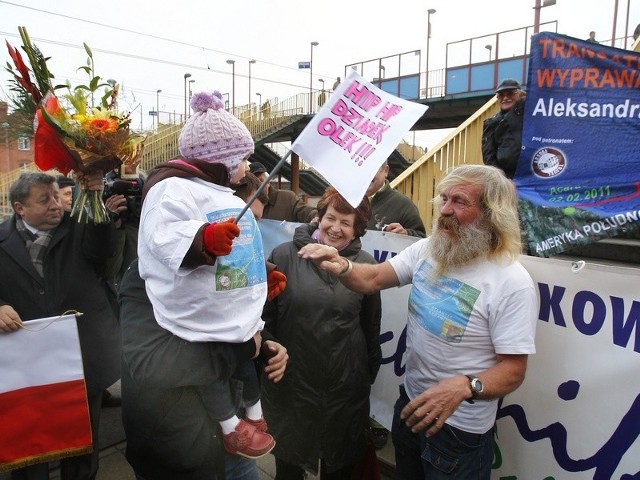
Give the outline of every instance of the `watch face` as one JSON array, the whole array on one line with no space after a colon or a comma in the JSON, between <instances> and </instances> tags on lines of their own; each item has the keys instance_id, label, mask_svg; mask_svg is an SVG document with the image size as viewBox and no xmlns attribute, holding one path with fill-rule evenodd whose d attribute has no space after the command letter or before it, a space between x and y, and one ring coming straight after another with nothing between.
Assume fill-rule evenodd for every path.
<instances>
[{"instance_id":1,"label":"watch face","mask_svg":"<svg viewBox=\"0 0 640 480\"><path fill-rule=\"evenodd\" d=\"M477 378L474 378L471 382L471 388L474 393L482 393L483 389L483 385L481 381Z\"/></svg>"},{"instance_id":2,"label":"watch face","mask_svg":"<svg viewBox=\"0 0 640 480\"><path fill-rule=\"evenodd\" d=\"M483 391L483 385L480 379L472 375L467 375L467 376L469 380L470 387L472 394L472 398L477 398Z\"/></svg>"}]
</instances>

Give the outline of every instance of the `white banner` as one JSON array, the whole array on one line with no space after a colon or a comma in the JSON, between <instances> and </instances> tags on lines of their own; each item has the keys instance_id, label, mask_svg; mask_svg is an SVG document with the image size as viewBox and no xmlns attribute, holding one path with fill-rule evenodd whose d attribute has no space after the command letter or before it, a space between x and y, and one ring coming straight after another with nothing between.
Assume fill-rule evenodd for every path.
<instances>
[{"instance_id":1,"label":"white banner","mask_svg":"<svg viewBox=\"0 0 640 480\"><path fill-rule=\"evenodd\" d=\"M492 476L494 480L519 480L609 479L638 478L640 471L640 331L640 269L587 264L577 269L571 261L522 256L521 260L538 287L540 307L536 339L537 354L530 356L526 380L517 391L507 396L498 412L498 443ZM392 410L404 372L405 330L409 286L382 291L382 340L383 364L371 394L372 416L387 427L391 426ZM363 238L363 248L381 262L396 254L417 239L378 231L368 231ZM277 244L291 239L296 224L264 220L259 223L264 238L266 255Z\"/></svg>"},{"instance_id":2,"label":"white banner","mask_svg":"<svg viewBox=\"0 0 640 480\"><path fill-rule=\"evenodd\" d=\"M578 271L570 261L522 256L522 261L538 287L540 307L536 339L537 354L530 356L526 380L519 389L506 397L498 413L498 452L493 479L623 479L625 474L638 476L640 472L640 313L640 269L587 264Z\"/></svg>"},{"instance_id":3,"label":"white banner","mask_svg":"<svg viewBox=\"0 0 640 480\"><path fill-rule=\"evenodd\" d=\"M372 179L379 168L397 146L407 132L424 113L428 107L414 102L403 100L380 89L366 81L354 70L350 70L349 74L292 144L291 149L321 173L342 195L355 208L360 204Z\"/></svg>"},{"instance_id":4,"label":"white banner","mask_svg":"<svg viewBox=\"0 0 640 480\"><path fill-rule=\"evenodd\" d=\"M0 393L36 386L76 380L84 378L82 360L81 356L75 315L65 315L65 316L37 319L24 322L25 328L9 334L0 334L0 365L4 366L0 382Z\"/></svg>"}]
</instances>

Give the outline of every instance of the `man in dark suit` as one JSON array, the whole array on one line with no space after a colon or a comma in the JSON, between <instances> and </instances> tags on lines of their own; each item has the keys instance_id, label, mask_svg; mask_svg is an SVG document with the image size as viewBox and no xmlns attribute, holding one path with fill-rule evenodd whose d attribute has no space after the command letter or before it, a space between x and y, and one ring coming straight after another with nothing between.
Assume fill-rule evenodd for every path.
<instances>
[{"instance_id":1,"label":"man in dark suit","mask_svg":"<svg viewBox=\"0 0 640 480\"><path fill-rule=\"evenodd\" d=\"M0 334L10 334L32 319L58 316L69 309L84 313L77 319L91 421L94 452L61 460L61 480L95 479L98 466L98 452L97 443L102 391L120 377L121 334L117 323L115 298L98 272L106 259L115 254L114 227L112 223L79 223L63 210L55 177L44 173L28 172L22 174L10 189L9 199L15 214L0 226ZM24 479L35 480L48 479L48 464L41 463L12 472L12 479ZM101 191L103 187L102 172L77 176L82 189Z\"/></svg>"}]
</instances>

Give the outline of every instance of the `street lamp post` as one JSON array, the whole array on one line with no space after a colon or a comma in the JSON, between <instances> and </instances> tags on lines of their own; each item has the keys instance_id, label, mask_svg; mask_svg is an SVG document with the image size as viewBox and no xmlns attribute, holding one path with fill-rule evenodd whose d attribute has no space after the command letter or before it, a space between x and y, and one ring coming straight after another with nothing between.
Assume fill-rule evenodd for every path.
<instances>
[{"instance_id":1,"label":"street lamp post","mask_svg":"<svg viewBox=\"0 0 640 480\"><path fill-rule=\"evenodd\" d=\"M184 121L186 121L187 117L187 79L192 76L191 75L190 73L185 73L184 76Z\"/></svg>"},{"instance_id":2,"label":"street lamp post","mask_svg":"<svg viewBox=\"0 0 640 480\"><path fill-rule=\"evenodd\" d=\"M436 9L430 8L432 9L428 9L427 30L426 56L426 60L425 91L425 98L429 97L428 83L429 81L428 75L429 77L429 46L431 35L431 29L430 16L436 13Z\"/></svg>"},{"instance_id":3,"label":"street lamp post","mask_svg":"<svg viewBox=\"0 0 640 480\"><path fill-rule=\"evenodd\" d=\"M159 94L163 91L160 89L159 88L156 92L156 116L158 120L157 123L159 129ZM154 123L154 128L155 126L155 121Z\"/></svg>"},{"instance_id":4,"label":"street lamp post","mask_svg":"<svg viewBox=\"0 0 640 480\"><path fill-rule=\"evenodd\" d=\"M617 25L618 11L618 4L619 4L618 0L615 0L614 5L613 27L613 28L611 40L611 47L615 46L616 32Z\"/></svg>"},{"instance_id":5,"label":"street lamp post","mask_svg":"<svg viewBox=\"0 0 640 480\"><path fill-rule=\"evenodd\" d=\"M313 109L312 106L312 94L313 86L312 88L313 70L313 47L319 45L319 42L315 41L311 41L313 42L310 42L310 76L309 99L309 113L311 113Z\"/></svg>"},{"instance_id":6,"label":"street lamp post","mask_svg":"<svg viewBox=\"0 0 640 480\"><path fill-rule=\"evenodd\" d=\"M493 60L492 59L492 45L490 44L486 44L485 47L489 52L489 61Z\"/></svg>"},{"instance_id":7,"label":"street lamp post","mask_svg":"<svg viewBox=\"0 0 640 480\"><path fill-rule=\"evenodd\" d=\"M321 83L322 87L322 90L324 90L324 86L325 82L324 79L321 78L317 80Z\"/></svg>"},{"instance_id":8,"label":"street lamp post","mask_svg":"<svg viewBox=\"0 0 640 480\"><path fill-rule=\"evenodd\" d=\"M226 63L231 65L232 67L232 111L235 115L235 60L226 60Z\"/></svg>"},{"instance_id":9,"label":"street lamp post","mask_svg":"<svg viewBox=\"0 0 640 480\"><path fill-rule=\"evenodd\" d=\"M629 37L628 33L629 25L629 16L631 0L627 0L626 18L625 23L625 24L624 47L622 48L627 49L627 41Z\"/></svg>"},{"instance_id":10,"label":"street lamp post","mask_svg":"<svg viewBox=\"0 0 640 480\"><path fill-rule=\"evenodd\" d=\"M535 34L539 33L540 23L540 9L546 7L551 6L556 4L556 0L544 0L541 5L541 0L535 0L535 6L533 7L535 11L534 18L534 29L533 33Z\"/></svg>"},{"instance_id":11,"label":"street lamp post","mask_svg":"<svg viewBox=\"0 0 640 480\"><path fill-rule=\"evenodd\" d=\"M189 103L188 113L191 114L191 108L190 104L193 93L192 88L192 84L195 83L195 79L191 79L190 81L189 79L188 94L188 105Z\"/></svg>"},{"instance_id":12,"label":"street lamp post","mask_svg":"<svg viewBox=\"0 0 640 480\"><path fill-rule=\"evenodd\" d=\"M251 101L251 66L256 63L256 59L250 59L248 63L249 68L248 72L248 105L250 109Z\"/></svg>"}]
</instances>

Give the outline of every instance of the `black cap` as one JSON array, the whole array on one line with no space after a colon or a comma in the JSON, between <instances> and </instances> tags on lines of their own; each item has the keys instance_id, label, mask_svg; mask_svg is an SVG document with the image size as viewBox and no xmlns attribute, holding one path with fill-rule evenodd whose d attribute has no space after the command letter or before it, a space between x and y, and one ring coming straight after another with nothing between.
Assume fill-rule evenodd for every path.
<instances>
[{"instance_id":1,"label":"black cap","mask_svg":"<svg viewBox=\"0 0 640 480\"><path fill-rule=\"evenodd\" d=\"M62 175L58 175L56 178L56 182L58 183L59 188L70 186L72 187L76 185L74 180L71 178Z\"/></svg>"},{"instance_id":2,"label":"black cap","mask_svg":"<svg viewBox=\"0 0 640 480\"><path fill-rule=\"evenodd\" d=\"M268 173L268 172L266 168L262 163L258 162L251 162L249 166L251 174L258 175L262 173Z\"/></svg>"},{"instance_id":3,"label":"black cap","mask_svg":"<svg viewBox=\"0 0 640 480\"><path fill-rule=\"evenodd\" d=\"M518 81L517 81L513 79L504 79L499 85L496 90L496 94L497 93L504 90L510 90L515 89L520 90L521 86Z\"/></svg>"}]
</instances>

